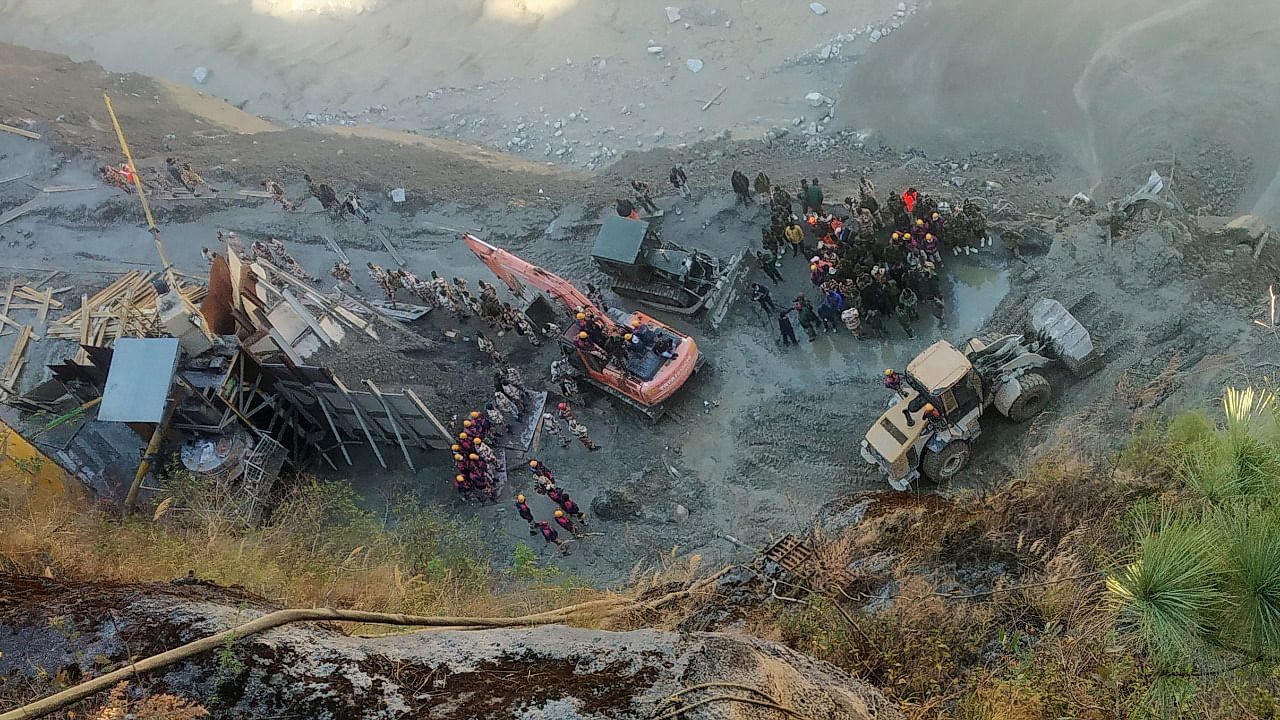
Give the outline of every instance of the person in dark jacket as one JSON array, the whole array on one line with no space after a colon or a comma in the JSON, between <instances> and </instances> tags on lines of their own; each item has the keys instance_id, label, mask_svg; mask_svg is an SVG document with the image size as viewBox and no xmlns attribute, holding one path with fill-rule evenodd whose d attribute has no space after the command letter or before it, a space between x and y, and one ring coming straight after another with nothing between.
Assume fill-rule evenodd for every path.
<instances>
[{"instance_id":1,"label":"person in dark jacket","mask_svg":"<svg viewBox=\"0 0 1280 720\"><path fill-rule=\"evenodd\" d=\"M747 176L738 170L734 170L731 176L731 186L737 196L738 202L747 207L751 207L751 194L750 181Z\"/></svg>"},{"instance_id":2,"label":"person in dark jacket","mask_svg":"<svg viewBox=\"0 0 1280 720\"><path fill-rule=\"evenodd\" d=\"M778 322L782 340L783 346L794 345L798 345L798 341L796 338L793 327L788 317L789 311L784 310L778 313Z\"/></svg>"}]
</instances>

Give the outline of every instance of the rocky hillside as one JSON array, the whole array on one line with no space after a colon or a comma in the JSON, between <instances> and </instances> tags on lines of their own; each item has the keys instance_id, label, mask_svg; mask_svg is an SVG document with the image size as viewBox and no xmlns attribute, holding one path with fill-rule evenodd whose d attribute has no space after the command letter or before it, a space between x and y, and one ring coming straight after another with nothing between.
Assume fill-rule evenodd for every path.
<instances>
[{"instance_id":1,"label":"rocky hillside","mask_svg":"<svg viewBox=\"0 0 1280 720\"><path fill-rule=\"evenodd\" d=\"M655 718L687 706L683 719L784 717L762 704L775 704L791 710L790 717L839 720L900 717L878 691L835 668L773 643L749 637L710 632L676 633L648 630L612 632L553 626L517 630L429 631L374 637L347 635L330 625L308 624L283 627L245 638L134 683L132 691L163 692L200 701L217 717L395 718L418 717L442 719L495 718ZM229 590L194 584L119 585L67 583L8 575L1 578L0 665L9 682L42 675L74 683L133 658L148 656L247 622L273 609L259 600Z\"/></svg>"}]
</instances>

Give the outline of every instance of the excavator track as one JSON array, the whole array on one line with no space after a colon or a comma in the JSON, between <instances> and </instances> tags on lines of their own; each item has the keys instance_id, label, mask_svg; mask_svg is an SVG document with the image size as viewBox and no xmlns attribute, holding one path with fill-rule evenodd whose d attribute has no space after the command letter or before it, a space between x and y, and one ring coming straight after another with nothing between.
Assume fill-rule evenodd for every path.
<instances>
[{"instance_id":1,"label":"excavator track","mask_svg":"<svg viewBox=\"0 0 1280 720\"><path fill-rule=\"evenodd\" d=\"M698 299L691 293L681 288L651 283L643 283L617 279L612 286L613 291L620 296L638 301L669 312L686 315L692 315L702 308L707 298ZM694 300L693 304L688 304L688 300Z\"/></svg>"}]
</instances>

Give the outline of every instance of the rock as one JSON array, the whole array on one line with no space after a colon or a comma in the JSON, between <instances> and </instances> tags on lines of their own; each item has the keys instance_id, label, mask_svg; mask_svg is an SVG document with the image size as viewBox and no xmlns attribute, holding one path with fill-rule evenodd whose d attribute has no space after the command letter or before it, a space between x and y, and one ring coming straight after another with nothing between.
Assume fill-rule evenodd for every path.
<instances>
[{"instance_id":1,"label":"rock","mask_svg":"<svg viewBox=\"0 0 1280 720\"><path fill-rule=\"evenodd\" d=\"M798 116L793 118L792 125L798 127L803 124L804 120L805 120L804 116Z\"/></svg>"},{"instance_id":2,"label":"rock","mask_svg":"<svg viewBox=\"0 0 1280 720\"><path fill-rule=\"evenodd\" d=\"M815 92L810 92L805 96L805 100L808 105L815 108L831 103L831 99L821 93Z\"/></svg>"},{"instance_id":3,"label":"rock","mask_svg":"<svg viewBox=\"0 0 1280 720\"><path fill-rule=\"evenodd\" d=\"M403 203L406 199L406 192L404 188L396 188L391 191L390 196L391 200L395 203Z\"/></svg>"},{"instance_id":4,"label":"rock","mask_svg":"<svg viewBox=\"0 0 1280 720\"><path fill-rule=\"evenodd\" d=\"M641 506L640 502L627 491L619 489L606 489L591 500L590 507L593 515L604 520L623 520L632 519L639 516ZM593 153L593 158L598 157L597 153Z\"/></svg>"},{"instance_id":5,"label":"rock","mask_svg":"<svg viewBox=\"0 0 1280 720\"><path fill-rule=\"evenodd\" d=\"M681 504L677 503L675 507L672 515L674 522L679 523L687 520L689 516L689 512L687 508Z\"/></svg>"},{"instance_id":6,"label":"rock","mask_svg":"<svg viewBox=\"0 0 1280 720\"><path fill-rule=\"evenodd\" d=\"M1241 215L1227 223L1224 229L1228 232L1235 231L1240 231L1251 240L1257 240L1266 230L1266 223L1259 217L1255 215Z\"/></svg>"},{"instance_id":7,"label":"rock","mask_svg":"<svg viewBox=\"0 0 1280 720\"><path fill-rule=\"evenodd\" d=\"M701 71L704 65L702 60L694 58L686 59L686 67L692 72L696 73Z\"/></svg>"},{"instance_id":8,"label":"rock","mask_svg":"<svg viewBox=\"0 0 1280 720\"><path fill-rule=\"evenodd\" d=\"M869 38L870 42L875 43L879 41L883 37L883 33L879 30L875 30L870 34Z\"/></svg>"},{"instance_id":9,"label":"rock","mask_svg":"<svg viewBox=\"0 0 1280 720\"><path fill-rule=\"evenodd\" d=\"M664 50L663 46L652 45L647 48L647 52L652 55L656 55L661 54Z\"/></svg>"},{"instance_id":10,"label":"rock","mask_svg":"<svg viewBox=\"0 0 1280 720\"><path fill-rule=\"evenodd\" d=\"M211 72L205 66L199 66L193 71L192 76L195 81L199 84L205 84Z\"/></svg>"},{"instance_id":11,"label":"rock","mask_svg":"<svg viewBox=\"0 0 1280 720\"><path fill-rule=\"evenodd\" d=\"M654 134L654 141L661 141L665 135L665 131L664 127L660 127Z\"/></svg>"},{"instance_id":12,"label":"rock","mask_svg":"<svg viewBox=\"0 0 1280 720\"><path fill-rule=\"evenodd\" d=\"M967 179L963 177L958 176L950 177L950 183L954 186L958 188L963 187L967 183Z\"/></svg>"},{"instance_id":13,"label":"rock","mask_svg":"<svg viewBox=\"0 0 1280 720\"><path fill-rule=\"evenodd\" d=\"M818 15L825 15L828 11L826 7L820 3L816 2L812 2L809 6L812 12Z\"/></svg>"},{"instance_id":14,"label":"rock","mask_svg":"<svg viewBox=\"0 0 1280 720\"><path fill-rule=\"evenodd\" d=\"M361 638L313 622L235 638L235 669L227 679L214 679L205 664L194 658L157 671L150 677L170 694L202 701L217 696L220 716L333 718L454 717L642 720L669 710L658 703L694 684L730 682L767 690L768 698L786 708L803 708L804 717L827 720L902 720L902 716L879 691L830 664L813 659L780 644L744 635L692 630L680 633L649 629L620 632L555 625L471 631L442 630ZM99 657L119 667L131 656L146 657L253 620L278 608L246 593L200 585L142 586L22 579L4 579L0 592L8 604L0 628L0 650L6 657L23 659L8 676L12 682L32 682L38 668L58 668L78 657ZM729 612L706 615L707 626L730 621L740 605L768 597L767 586L745 573L719 578L713 601ZM721 702L682 718L728 717L724 709L749 706ZM770 711L750 709L740 717L783 717ZM63 618L70 630L48 622L49 617ZM684 589L677 583L661 593Z\"/></svg>"},{"instance_id":15,"label":"rock","mask_svg":"<svg viewBox=\"0 0 1280 720\"><path fill-rule=\"evenodd\" d=\"M576 112L571 112L568 116L568 121L572 121L576 120L578 116Z\"/></svg>"},{"instance_id":16,"label":"rock","mask_svg":"<svg viewBox=\"0 0 1280 720\"><path fill-rule=\"evenodd\" d=\"M680 10L675 7L667 6L665 10L669 23L674 23L680 21L681 17Z\"/></svg>"},{"instance_id":17,"label":"rock","mask_svg":"<svg viewBox=\"0 0 1280 720\"><path fill-rule=\"evenodd\" d=\"M819 58L823 60L829 59L833 53L833 45L825 45L819 52Z\"/></svg>"},{"instance_id":18,"label":"rock","mask_svg":"<svg viewBox=\"0 0 1280 720\"><path fill-rule=\"evenodd\" d=\"M994 190L998 190L1003 189L1003 185L999 182L988 180L984 184L987 189Z\"/></svg>"},{"instance_id":19,"label":"rock","mask_svg":"<svg viewBox=\"0 0 1280 720\"><path fill-rule=\"evenodd\" d=\"M904 12L908 9L905 3L900 2L897 6L898 13L899 12Z\"/></svg>"}]
</instances>

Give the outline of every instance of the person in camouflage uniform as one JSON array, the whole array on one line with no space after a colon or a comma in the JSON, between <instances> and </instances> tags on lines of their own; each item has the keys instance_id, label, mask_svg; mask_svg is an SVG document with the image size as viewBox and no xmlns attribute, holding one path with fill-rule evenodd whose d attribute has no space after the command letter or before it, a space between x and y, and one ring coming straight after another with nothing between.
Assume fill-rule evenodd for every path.
<instances>
[{"instance_id":1,"label":"person in camouflage uniform","mask_svg":"<svg viewBox=\"0 0 1280 720\"><path fill-rule=\"evenodd\" d=\"M543 429L550 435L558 440L563 448L568 446L570 441L566 433L560 426L556 417L549 412L544 412L542 417L543 421Z\"/></svg>"},{"instance_id":2,"label":"person in camouflage uniform","mask_svg":"<svg viewBox=\"0 0 1280 720\"><path fill-rule=\"evenodd\" d=\"M351 284L354 289L358 291L360 287L353 282L350 266L340 262L335 262L331 275L340 283L346 283Z\"/></svg>"},{"instance_id":3,"label":"person in camouflage uniform","mask_svg":"<svg viewBox=\"0 0 1280 720\"><path fill-rule=\"evenodd\" d=\"M394 286L391 276L382 268L369 261L367 265L370 276L377 286L386 294L388 299L394 305L394 297L398 284Z\"/></svg>"}]
</instances>

